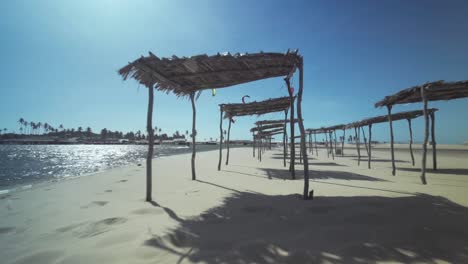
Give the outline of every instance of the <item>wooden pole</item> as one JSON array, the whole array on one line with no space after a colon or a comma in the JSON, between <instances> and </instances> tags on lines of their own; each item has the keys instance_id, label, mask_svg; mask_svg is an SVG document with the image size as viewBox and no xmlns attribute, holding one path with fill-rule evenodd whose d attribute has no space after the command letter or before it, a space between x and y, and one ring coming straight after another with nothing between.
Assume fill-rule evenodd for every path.
<instances>
[{"instance_id":1,"label":"wooden pole","mask_svg":"<svg viewBox=\"0 0 468 264\"><path fill-rule=\"evenodd\" d=\"M422 161L421 176L421 180L424 185L427 184L425 175L426 169L426 162L427 144L429 135L429 121L427 105L427 99L425 95L425 91L424 90L425 86L422 86L420 90L421 95L423 103L423 110L425 123L424 130L424 137L423 146Z\"/></svg>"},{"instance_id":2,"label":"wooden pole","mask_svg":"<svg viewBox=\"0 0 468 264\"><path fill-rule=\"evenodd\" d=\"M285 168L286 166L286 157L287 153L286 142L286 132L287 116L288 110L285 110L284 112L285 116L285 120L283 128L283 162Z\"/></svg>"},{"instance_id":3,"label":"wooden pole","mask_svg":"<svg viewBox=\"0 0 468 264\"><path fill-rule=\"evenodd\" d=\"M371 169L371 155L372 157L371 153L372 131L372 124L369 124L368 128L369 130L368 153L368 169Z\"/></svg>"},{"instance_id":4,"label":"wooden pole","mask_svg":"<svg viewBox=\"0 0 468 264\"><path fill-rule=\"evenodd\" d=\"M303 198L306 200L313 198L313 196L309 194L309 170L307 154L305 143L305 131L303 123L302 111L301 102L302 104L303 86L303 59L301 56L298 64L299 72L299 89L297 103L297 109L299 126L301 137L301 148L303 160L304 168L304 185Z\"/></svg>"},{"instance_id":5,"label":"wooden pole","mask_svg":"<svg viewBox=\"0 0 468 264\"><path fill-rule=\"evenodd\" d=\"M219 157L218 167L218 171L222 170L221 169L222 153L223 132L222 123L223 115L223 111L221 105L220 108L220 140Z\"/></svg>"},{"instance_id":6,"label":"wooden pole","mask_svg":"<svg viewBox=\"0 0 468 264\"><path fill-rule=\"evenodd\" d=\"M342 141L341 154L343 158L344 155L344 148L345 134L346 129L343 129L343 136Z\"/></svg>"},{"instance_id":7,"label":"wooden pole","mask_svg":"<svg viewBox=\"0 0 468 264\"><path fill-rule=\"evenodd\" d=\"M387 105L388 115L389 124L390 128L390 136L391 150L392 168L392 175L395 176L396 172L395 160L394 153L394 142L393 127L391 115L391 111L392 107L391 105Z\"/></svg>"},{"instance_id":8,"label":"wooden pole","mask_svg":"<svg viewBox=\"0 0 468 264\"><path fill-rule=\"evenodd\" d=\"M315 144L316 156L318 156L318 148L316 134L314 131L314 138Z\"/></svg>"},{"instance_id":9,"label":"wooden pole","mask_svg":"<svg viewBox=\"0 0 468 264\"><path fill-rule=\"evenodd\" d=\"M226 163L224 164L228 165L229 161L230 147L230 132L232 120L230 117L229 121L228 130L227 141L226 146L227 144L227 148Z\"/></svg>"},{"instance_id":10,"label":"wooden pole","mask_svg":"<svg viewBox=\"0 0 468 264\"><path fill-rule=\"evenodd\" d=\"M362 132L365 145L367 155L369 155L369 152L367 140L364 129L365 128L361 127Z\"/></svg>"},{"instance_id":11,"label":"wooden pole","mask_svg":"<svg viewBox=\"0 0 468 264\"><path fill-rule=\"evenodd\" d=\"M290 158L290 169L292 179L295 179L295 149L294 128L294 99L293 94L291 91L290 81L288 77L283 80L285 80L287 87L289 95L290 101L290 130L291 140L290 145L291 143Z\"/></svg>"},{"instance_id":12,"label":"wooden pole","mask_svg":"<svg viewBox=\"0 0 468 264\"><path fill-rule=\"evenodd\" d=\"M148 150L146 164L146 201L148 202L152 201L152 162L154 146L154 135L152 123L153 106L154 96L154 92L153 87L148 87L148 101L147 124L147 131L149 139Z\"/></svg>"},{"instance_id":13,"label":"wooden pole","mask_svg":"<svg viewBox=\"0 0 468 264\"><path fill-rule=\"evenodd\" d=\"M337 139L336 134L336 130L337 129L333 130L334 136L334 149L336 155L337 145Z\"/></svg>"},{"instance_id":14,"label":"wooden pole","mask_svg":"<svg viewBox=\"0 0 468 264\"><path fill-rule=\"evenodd\" d=\"M359 137L358 133L359 129L359 128L354 127L355 133L355 143L357 151L358 157L358 166L360 165L360 161L361 157L360 154Z\"/></svg>"},{"instance_id":15,"label":"wooden pole","mask_svg":"<svg viewBox=\"0 0 468 264\"><path fill-rule=\"evenodd\" d=\"M262 157L263 145L263 139L262 137L259 138L260 140L259 153L258 154L260 163L262 161ZM257 125L258 131L260 131L260 126ZM258 132L257 135L259 134Z\"/></svg>"},{"instance_id":16,"label":"wooden pole","mask_svg":"<svg viewBox=\"0 0 468 264\"><path fill-rule=\"evenodd\" d=\"M312 138L312 134L310 131L309 136L309 151L312 155L313 153L313 147L314 147Z\"/></svg>"},{"instance_id":17,"label":"wooden pole","mask_svg":"<svg viewBox=\"0 0 468 264\"><path fill-rule=\"evenodd\" d=\"M412 128L411 119L409 118L407 119L409 128L409 134L410 138L409 142L410 156L411 154L412 165L415 166L415 161L412 147L413 141Z\"/></svg>"},{"instance_id":18,"label":"wooden pole","mask_svg":"<svg viewBox=\"0 0 468 264\"><path fill-rule=\"evenodd\" d=\"M325 133L325 143L327 154L327 158L329 158L330 154L329 148L328 144L329 146L328 134L326 130Z\"/></svg>"},{"instance_id":19,"label":"wooden pole","mask_svg":"<svg viewBox=\"0 0 468 264\"><path fill-rule=\"evenodd\" d=\"M253 146L253 156L255 159L255 134L256 133L252 132L253 140L253 144L252 142Z\"/></svg>"},{"instance_id":20,"label":"wooden pole","mask_svg":"<svg viewBox=\"0 0 468 264\"><path fill-rule=\"evenodd\" d=\"M196 133L197 135L196 128L196 109L194 99L195 94L193 91L190 95L190 97L192 105L193 116L192 119L192 151L191 164L192 176L192 180L196 180L195 160L196 156Z\"/></svg>"},{"instance_id":21,"label":"wooden pole","mask_svg":"<svg viewBox=\"0 0 468 264\"><path fill-rule=\"evenodd\" d=\"M331 129L329 132L328 130L330 142L330 149L332 156L333 161L334 159L334 149L332 139L333 141L333 135Z\"/></svg>"},{"instance_id":22,"label":"wooden pole","mask_svg":"<svg viewBox=\"0 0 468 264\"><path fill-rule=\"evenodd\" d=\"M302 164L302 151L299 151L300 156L299 157L300 164ZM301 142L300 141L300 146L302 146Z\"/></svg>"},{"instance_id":23,"label":"wooden pole","mask_svg":"<svg viewBox=\"0 0 468 264\"><path fill-rule=\"evenodd\" d=\"M431 139L432 143L433 159L433 169L436 170L437 170L437 161L436 148L435 131L435 113L433 112L430 113L431 125Z\"/></svg>"}]
</instances>

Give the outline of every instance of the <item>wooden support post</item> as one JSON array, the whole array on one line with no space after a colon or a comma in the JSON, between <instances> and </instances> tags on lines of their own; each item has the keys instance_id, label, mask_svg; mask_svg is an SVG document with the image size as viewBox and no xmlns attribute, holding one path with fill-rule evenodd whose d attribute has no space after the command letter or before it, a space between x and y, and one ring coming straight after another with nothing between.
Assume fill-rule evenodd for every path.
<instances>
[{"instance_id":1,"label":"wooden support post","mask_svg":"<svg viewBox=\"0 0 468 264\"><path fill-rule=\"evenodd\" d=\"M337 152L337 150L336 152L337 148L337 139L336 134L336 130L337 129L333 130L334 136L334 146L335 156Z\"/></svg>"},{"instance_id":2,"label":"wooden support post","mask_svg":"<svg viewBox=\"0 0 468 264\"><path fill-rule=\"evenodd\" d=\"M316 134L314 131L314 138L315 144L316 156L318 156L318 148Z\"/></svg>"},{"instance_id":3,"label":"wooden support post","mask_svg":"<svg viewBox=\"0 0 468 264\"><path fill-rule=\"evenodd\" d=\"M368 153L368 169L371 169L371 151L372 143L371 145L372 139L372 124L369 124L368 128L369 130Z\"/></svg>"},{"instance_id":4,"label":"wooden support post","mask_svg":"<svg viewBox=\"0 0 468 264\"><path fill-rule=\"evenodd\" d=\"M148 99L147 126L147 131L149 139L148 150L146 164L146 201L152 201L152 162L154 146L154 135L152 123L153 106L154 96L154 92L153 87L148 87L148 95L149 95Z\"/></svg>"},{"instance_id":5,"label":"wooden support post","mask_svg":"<svg viewBox=\"0 0 468 264\"><path fill-rule=\"evenodd\" d=\"M362 132L365 145L367 155L369 155L369 152L367 140L364 129L365 128L361 127Z\"/></svg>"},{"instance_id":6,"label":"wooden support post","mask_svg":"<svg viewBox=\"0 0 468 264\"><path fill-rule=\"evenodd\" d=\"M345 133L346 129L343 129L343 136L342 141L341 154L343 158L344 155L344 147L345 137Z\"/></svg>"},{"instance_id":7,"label":"wooden support post","mask_svg":"<svg viewBox=\"0 0 468 264\"><path fill-rule=\"evenodd\" d=\"M415 166L415 162L412 146L413 142L412 127L411 119L409 118L407 119L409 128L409 137L410 135L409 143L409 147L412 163L413 166Z\"/></svg>"},{"instance_id":8,"label":"wooden support post","mask_svg":"<svg viewBox=\"0 0 468 264\"><path fill-rule=\"evenodd\" d=\"M221 105L220 108L220 136L219 145L220 143L219 154L218 171L222 170L221 169L222 155L222 151L223 133L222 124L223 114L223 110Z\"/></svg>"},{"instance_id":9,"label":"wooden support post","mask_svg":"<svg viewBox=\"0 0 468 264\"><path fill-rule=\"evenodd\" d=\"M391 105L387 105L388 114L388 118L390 129L390 138L391 150L392 168L392 175L395 176L396 172L395 160L394 153L394 140L393 129L393 125L391 115L391 111L392 107Z\"/></svg>"},{"instance_id":10,"label":"wooden support post","mask_svg":"<svg viewBox=\"0 0 468 264\"><path fill-rule=\"evenodd\" d=\"M195 157L196 159L196 133L197 135L196 126L196 111L195 102L194 98L195 94L193 91L190 95L190 96L192 107L193 114L192 119L192 151L191 164L192 176L192 180L196 180Z\"/></svg>"},{"instance_id":11,"label":"wooden support post","mask_svg":"<svg viewBox=\"0 0 468 264\"><path fill-rule=\"evenodd\" d=\"M263 145L263 139L260 135L259 141L260 140L259 152L258 154L260 163L262 161L262 157ZM258 131L259 131L260 131L260 126L257 125ZM257 134L258 136L259 132Z\"/></svg>"},{"instance_id":12,"label":"wooden support post","mask_svg":"<svg viewBox=\"0 0 468 264\"><path fill-rule=\"evenodd\" d=\"M305 143L305 129L303 124L302 109L301 105L302 101L303 89L303 59L304 58L300 57L300 61L298 62L299 74L299 89L297 101L297 109L299 126L301 137L301 149L302 155L304 162L303 161L304 167L304 181L303 198L306 200L313 198L312 195L309 195L309 170L307 154ZM291 121L294 122L294 120Z\"/></svg>"},{"instance_id":13,"label":"wooden support post","mask_svg":"<svg viewBox=\"0 0 468 264\"><path fill-rule=\"evenodd\" d=\"M255 134L256 133L252 132L253 139L252 143L253 151L253 156L255 159Z\"/></svg>"},{"instance_id":14,"label":"wooden support post","mask_svg":"<svg viewBox=\"0 0 468 264\"><path fill-rule=\"evenodd\" d=\"M357 151L358 157L358 167L360 164L361 157L360 154L359 137L358 133L359 129L359 128L354 127L355 133L355 143Z\"/></svg>"},{"instance_id":15,"label":"wooden support post","mask_svg":"<svg viewBox=\"0 0 468 264\"><path fill-rule=\"evenodd\" d=\"M284 112L285 116L285 120L283 128L283 162L285 168L286 166L286 157L287 153L286 140L287 135L286 134L287 116L288 110L285 110Z\"/></svg>"},{"instance_id":16,"label":"wooden support post","mask_svg":"<svg viewBox=\"0 0 468 264\"><path fill-rule=\"evenodd\" d=\"M327 158L329 158L330 154L329 148L328 144L329 146L328 134L326 130L325 133L325 145L327 153Z\"/></svg>"},{"instance_id":17,"label":"wooden support post","mask_svg":"<svg viewBox=\"0 0 468 264\"><path fill-rule=\"evenodd\" d=\"M437 170L437 161L436 148L435 131L435 113L433 112L430 113L431 125L431 139L432 143L433 159L433 169L436 170Z\"/></svg>"},{"instance_id":18,"label":"wooden support post","mask_svg":"<svg viewBox=\"0 0 468 264\"><path fill-rule=\"evenodd\" d=\"M227 149L226 160L225 165L227 166L229 162L230 146L230 132L232 120L230 117L229 122L228 129L227 140L227 144L226 142Z\"/></svg>"},{"instance_id":19,"label":"wooden support post","mask_svg":"<svg viewBox=\"0 0 468 264\"><path fill-rule=\"evenodd\" d=\"M299 157L300 164L302 164L302 151L299 151L300 156ZM302 146L302 143L301 145L302 142L300 142L300 146Z\"/></svg>"},{"instance_id":20,"label":"wooden support post","mask_svg":"<svg viewBox=\"0 0 468 264\"><path fill-rule=\"evenodd\" d=\"M334 159L334 153L333 140L332 142L333 138L333 135L331 129L329 132L328 130L330 142L330 149L332 156L333 161Z\"/></svg>"},{"instance_id":21,"label":"wooden support post","mask_svg":"<svg viewBox=\"0 0 468 264\"><path fill-rule=\"evenodd\" d=\"M425 95L425 86L422 86L420 90L421 95L423 103L423 110L425 123L424 128L424 137L423 146L422 161L421 176L421 180L424 185L427 184L425 175L426 169L426 161L427 145L429 134L429 121L427 105L427 99Z\"/></svg>"},{"instance_id":22,"label":"wooden support post","mask_svg":"<svg viewBox=\"0 0 468 264\"><path fill-rule=\"evenodd\" d=\"M289 95L290 101L290 130L291 140L290 145L291 143L290 158L290 169L292 179L295 179L295 149L294 128L294 99L293 94L291 91L290 81L288 77L283 80L285 80L287 87Z\"/></svg>"}]
</instances>

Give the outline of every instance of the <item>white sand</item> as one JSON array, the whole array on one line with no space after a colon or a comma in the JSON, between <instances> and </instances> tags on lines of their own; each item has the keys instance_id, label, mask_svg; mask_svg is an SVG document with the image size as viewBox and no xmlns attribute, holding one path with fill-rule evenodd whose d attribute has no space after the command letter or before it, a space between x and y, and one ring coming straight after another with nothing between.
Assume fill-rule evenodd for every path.
<instances>
[{"instance_id":1,"label":"white sand","mask_svg":"<svg viewBox=\"0 0 468 264\"><path fill-rule=\"evenodd\" d=\"M444 152L438 156L440 172L427 174L429 185L420 185L419 170L420 155L416 155L416 168L411 166L408 152L396 151L397 166L408 169L397 171L397 176L391 176L388 151L374 151L376 161L370 171L364 160L358 168L354 150L346 149L347 157L327 158L324 151L320 150L319 156L311 156L311 187L315 192L315 200L305 201L298 199L303 187L301 165L297 165L297 180L291 180L283 164L280 150L266 151L261 164L253 158L251 148L231 149L230 165L217 172L217 151L197 153L198 182L190 180L190 154L154 159L154 198L157 204L150 204L143 201L145 189L145 167L136 165L16 193L0 197L0 263L192 263L275 263L442 262L468 263L468 185L468 159L459 153ZM433 163L428 155L428 168Z\"/></svg>"}]
</instances>

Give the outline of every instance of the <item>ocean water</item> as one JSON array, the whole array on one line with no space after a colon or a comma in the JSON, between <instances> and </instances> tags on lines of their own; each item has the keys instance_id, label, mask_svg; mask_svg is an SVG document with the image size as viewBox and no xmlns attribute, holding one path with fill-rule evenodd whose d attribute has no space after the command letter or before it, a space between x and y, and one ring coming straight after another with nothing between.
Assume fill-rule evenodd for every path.
<instances>
[{"instance_id":1,"label":"ocean water","mask_svg":"<svg viewBox=\"0 0 468 264\"><path fill-rule=\"evenodd\" d=\"M49 181L60 180L72 177L87 175L108 169L142 162L146 159L147 146L143 145L0 145L0 194L17 189L29 188L35 184ZM191 148L185 146L155 145L155 157L158 157L191 152ZM197 145L197 152L207 150L215 149L219 147L215 145Z\"/></svg>"}]
</instances>

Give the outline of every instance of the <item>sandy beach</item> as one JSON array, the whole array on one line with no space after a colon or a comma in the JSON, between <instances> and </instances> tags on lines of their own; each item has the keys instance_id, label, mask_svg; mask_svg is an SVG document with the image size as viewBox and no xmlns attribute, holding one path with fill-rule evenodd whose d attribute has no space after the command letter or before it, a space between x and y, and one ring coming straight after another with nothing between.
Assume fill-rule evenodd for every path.
<instances>
[{"instance_id":1,"label":"sandy beach","mask_svg":"<svg viewBox=\"0 0 468 264\"><path fill-rule=\"evenodd\" d=\"M288 172L283 166L281 149L266 151L261 163L252 157L252 148L231 149L230 165L217 172L217 150L197 154L198 181L190 180L190 154L182 154L154 160L154 204L144 202L145 167L136 165L115 169L96 175L51 184L1 197L0 252L2 263L271 263L433 262L442 263L448 262L459 263L468 261L468 208L468 165L465 157L459 158L442 151L439 157L439 173L428 172L428 186L420 184L418 164L412 168L408 154L397 152L397 176L392 176L388 151L376 150L372 170L363 161L358 168L354 150L345 149L345 157L328 158L323 150L319 149L319 156L310 156L312 179L310 183L315 193L315 200L307 201L299 199L303 184L300 164L297 164L297 180L290 180Z\"/></svg>"}]
</instances>

